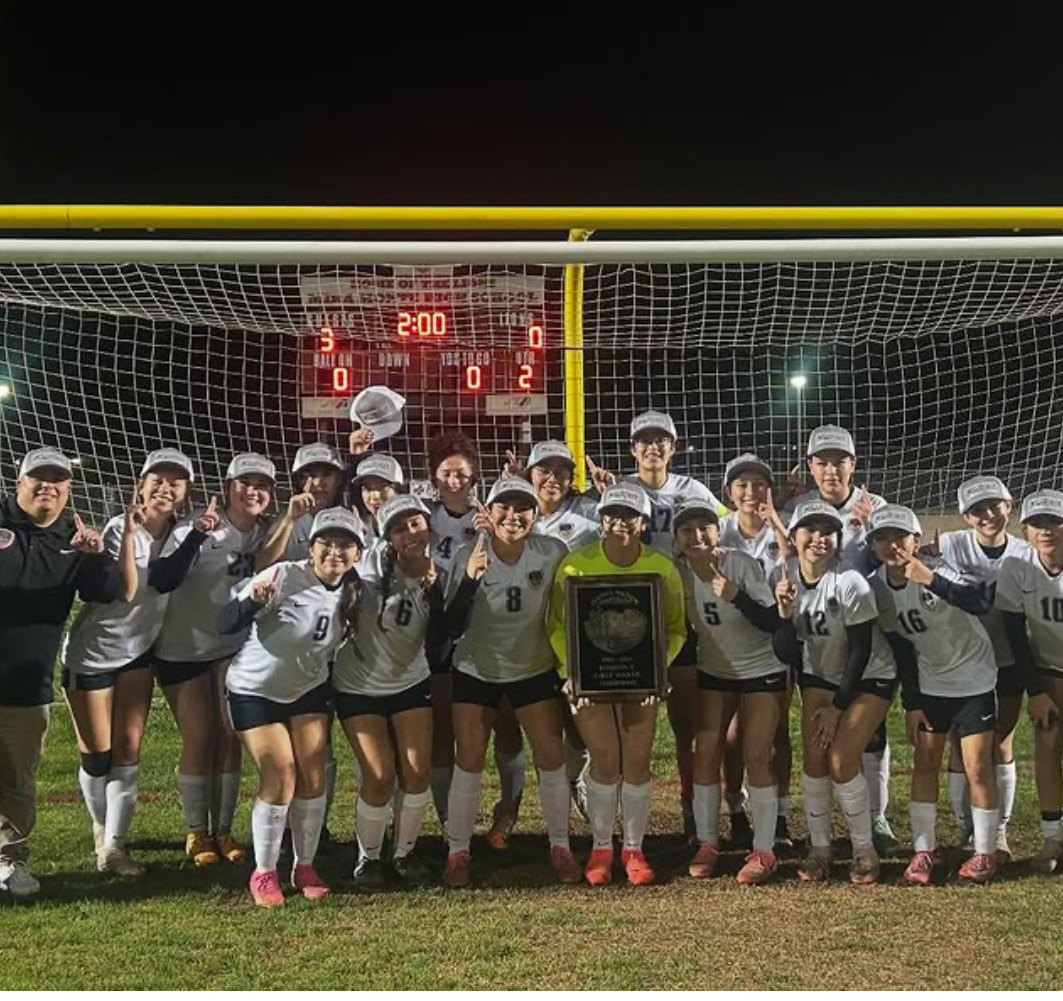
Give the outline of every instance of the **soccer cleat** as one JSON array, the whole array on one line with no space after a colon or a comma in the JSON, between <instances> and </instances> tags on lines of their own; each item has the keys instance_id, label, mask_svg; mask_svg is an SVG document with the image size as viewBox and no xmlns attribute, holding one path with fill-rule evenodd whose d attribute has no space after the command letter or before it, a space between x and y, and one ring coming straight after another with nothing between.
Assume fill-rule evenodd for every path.
<instances>
[{"instance_id":1,"label":"soccer cleat","mask_svg":"<svg viewBox=\"0 0 1063 1001\"><path fill-rule=\"evenodd\" d=\"M680 801L684 837L688 842L692 841L696 841L696 827L692 800L681 798Z\"/></svg>"},{"instance_id":2,"label":"soccer cleat","mask_svg":"<svg viewBox=\"0 0 1063 1001\"><path fill-rule=\"evenodd\" d=\"M873 883L877 881L880 869L879 859L873 845L862 849L854 848L852 862L850 868L850 882L856 885L864 885Z\"/></svg>"},{"instance_id":3,"label":"soccer cleat","mask_svg":"<svg viewBox=\"0 0 1063 1001\"><path fill-rule=\"evenodd\" d=\"M998 867L996 852L988 854L975 852L960 868L958 874L961 880L968 883L983 884L989 881L996 874Z\"/></svg>"},{"instance_id":4,"label":"soccer cleat","mask_svg":"<svg viewBox=\"0 0 1063 1001\"><path fill-rule=\"evenodd\" d=\"M270 907L284 905L284 897L280 887L276 870L262 872L256 869L252 873L249 882L249 888L254 901L257 906Z\"/></svg>"},{"instance_id":5,"label":"soccer cleat","mask_svg":"<svg viewBox=\"0 0 1063 1001\"><path fill-rule=\"evenodd\" d=\"M828 879L832 856L830 847L811 847L805 857L798 865L798 876L800 881L807 882L815 882L824 881Z\"/></svg>"},{"instance_id":6,"label":"soccer cleat","mask_svg":"<svg viewBox=\"0 0 1063 1001\"><path fill-rule=\"evenodd\" d=\"M469 886L471 879L470 866L472 857L468 851L458 851L448 854L442 879L445 885L454 888L463 888Z\"/></svg>"},{"instance_id":7,"label":"soccer cleat","mask_svg":"<svg viewBox=\"0 0 1063 1001\"><path fill-rule=\"evenodd\" d=\"M756 885L767 881L777 868L777 859L771 852L760 850L754 850L746 856L745 863L737 875L735 880L741 885Z\"/></svg>"},{"instance_id":8,"label":"soccer cleat","mask_svg":"<svg viewBox=\"0 0 1063 1001\"><path fill-rule=\"evenodd\" d=\"M100 850L97 856L97 869L101 872L108 872L118 875L135 877L142 876L146 871L146 865L134 859L125 851L124 844L116 841Z\"/></svg>"},{"instance_id":9,"label":"soccer cleat","mask_svg":"<svg viewBox=\"0 0 1063 1001\"><path fill-rule=\"evenodd\" d=\"M516 821L516 814L509 805L499 802L494 806L492 826L486 835L486 841L491 848L497 851L503 851L508 849L511 834Z\"/></svg>"},{"instance_id":10,"label":"soccer cleat","mask_svg":"<svg viewBox=\"0 0 1063 1001\"><path fill-rule=\"evenodd\" d=\"M717 845L709 842L705 842L700 844L688 868L688 872L691 877L700 879L709 878L713 875L717 862L719 853Z\"/></svg>"},{"instance_id":11,"label":"soccer cleat","mask_svg":"<svg viewBox=\"0 0 1063 1001\"><path fill-rule=\"evenodd\" d=\"M589 825L590 821L587 804L587 796L585 779L581 776L578 780L569 783L570 787L570 800L585 824Z\"/></svg>"},{"instance_id":12,"label":"soccer cleat","mask_svg":"<svg viewBox=\"0 0 1063 1001\"><path fill-rule=\"evenodd\" d=\"M1013 857L1007 838L1006 829L1002 827L998 829L996 840L996 853L999 865L1003 865L1011 861Z\"/></svg>"},{"instance_id":13,"label":"soccer cleat","mask_svg":"<svg viewBox=\"0 0 1063 1001\"><path fill-rule=\"evenodd\" d=\"M582 878L582 872L570 848L558 845L552 845L550 851L550 863L559 881L564 884L572 884L579 883Z\"/></svg>"},{"instance_id":14,"label":"soccer cleat","mask_svg":"<svg viewBox=\"0 0 1063 1001\"><path fill-rule=\"evenodd\" d=\"M654 871L646 859L642 850L622 850L621 858L628 880L633 885L645 885L653 882L655 877Z\"/></svg>"},{"instance_id":15,"label":"soccer cleat","mask_svg":"<svg viewBox=\"0 0 1063 1001\"><path fill-rule=\"evenodd\" d=\"M238 864L246 859L246 851L245 847L233 839L230 832L216 834L215 841L220 856L232 864Z\"/></svg>"},{"instance_id":16,"label":"soccer cleat","mask_svg":"<svg viewBox=\"0 0 1063 1001\"><path fill-rule=\"evenodd\" d=\"M1032 871L1042 874L1049 875L1059 871L1061 860L1063 860L1063 838L1049 837L1051 838L1043 838L1040 855L1031 862Z\"/></svg>"},{"instance_id":17,"label":"soccer cleat","mask_svg":"<svg viewBox=\"0 0 1063 1001\"><path fill-rule=\"evenodd\" d=\"M215 864L219 861L219 854L214 840L205 832L190 831L186 836L185 849L186 856L194 861L195 865L200 868Z\"/></svg>"},{"instance_id":18,"label":"soccer cleat","mask_svg":"<svg viewBox=\"0 0 1063 1001\"><path fill-rule=\"evenodd\" d=\"M932 851L916 851L900 880L901 885L914 885L925 886L930 884L932 880L932 873L935 862L935 857Z\"/></svg>"},{"instance_id":19,"label":"soccer cleat","mask_svg":"<svg viewBox=\"0 0 1063 1001\"><path fill-rule=\"evenodd\" d=\"M36 895L40 890L40 882L30 873L27 863L21 859L11 862L0 862L0 889L5 890L15 899L26 899Z\"/></svg>"},{"instance_id":20,"label":"soccer cleat","mask_svg":"<svg viewBox=\"0 0 1063 1001\"><path fill-rule=\"evenodd\" d=\"M876 853L881 857L892 857L898 851L900 844L893 832L886 816L880 816L873 819L872 830L872 842Z\"/></svg>"},{"instance_id":21,"label":"soccer cleat","mask_svg":"<svg viewBox=\"0 0 1063 1001\"><path fill-rule=\"evenodd\" d=\"M387 873L384 862L379 858L373 859L364 856L358 860L352 875L352 881L356 890L364 892L371 892L384 889L387 885Z\"/></svg>"},{"instance_id":22,"label":"soccer cleat","mask_svg":"<svg viewBox=\"0 0 1063 1001\"><path fill-rule=\"evenodd\" d=\"M433 884L438 880L435 872L422 860L415 853L403 856L392 858L392 869L399 881L408 886L420 886Z\"/></svg>"},{"instance_id":23,"label":"soccer cleat","mask_svg":"<svg viewBox=\"0 0 1063 1001\"><path fill-rule=\"evenodd\" d=\"M295 865L292 870L291 881L293 888L300 890L305 898L311 900L319 900L331 891L316 872L312 864L307 863Z\"/></svg>"},{"instance_id":24,"label":"soccer cleat","mask_svg":"<svg viewBox=\"0 0 1063 1001\"><path fill-rule=\"evenodd\" d=\"M733 848L740 849L751 849L753 840L753 831L748 818L744 811L730 814L731 829L730 834L730 841Z\"/></svg>"},{"instance_id":25,"label":"soccer cleat","mask_svg":"<svg viewBox=\"0 0 1063 1001\"><path fill-rule=\"evenodd\" d=\"M789 831L787 818L783 816L777 816L774 838L774 854L776 858L792 858L795 854L795 846Z\"/></svg>"},{"instance_id":26,"label":"soccer cleat","mask_svg":"<svg viewBox=\"0 0 1063 1001\"><path fill-rule=\"evenodd\" d=\"M584 870L584 877L591 885L606 885L612 881L612 872L614 853L612 848L595 848L591 852Z\"/></svg>"}]
</instances>

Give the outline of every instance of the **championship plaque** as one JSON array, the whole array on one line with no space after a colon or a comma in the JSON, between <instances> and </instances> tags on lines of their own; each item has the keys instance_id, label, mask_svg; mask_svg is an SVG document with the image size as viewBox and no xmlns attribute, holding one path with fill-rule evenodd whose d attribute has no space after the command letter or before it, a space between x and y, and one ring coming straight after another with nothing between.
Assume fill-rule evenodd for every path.
<instances>
[{"instance_id":1,"label":"championship plaque","mask_svg":"<svg viewBox=\"0 0 1063 1001\"><path fill-rule=\"evenodd\" d=\"M567 649L567 665L574 696L604 699L652 695L663 696L667 690L667 639L664 622L663 581L658 574L614 574L566 578L565 585Z\"/></svg>"}]
</instances>

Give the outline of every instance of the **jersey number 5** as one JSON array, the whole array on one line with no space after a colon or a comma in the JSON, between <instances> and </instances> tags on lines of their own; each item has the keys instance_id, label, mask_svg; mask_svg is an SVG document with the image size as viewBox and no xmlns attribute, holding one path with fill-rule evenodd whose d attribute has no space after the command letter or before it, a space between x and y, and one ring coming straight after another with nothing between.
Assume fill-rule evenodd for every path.
<instances>
[{"instance_id":1,"label":"jersey number 5","mask_svg":"<svg viewBox=\"0 0 1063 1001\"><path fill-rule=\"evenodd\" d=\"M715 626L720 624L720 618L718 609L715 603L711 602L704 602L703 607L703 612L706 624Z\"/></svg>"}]
</instances>

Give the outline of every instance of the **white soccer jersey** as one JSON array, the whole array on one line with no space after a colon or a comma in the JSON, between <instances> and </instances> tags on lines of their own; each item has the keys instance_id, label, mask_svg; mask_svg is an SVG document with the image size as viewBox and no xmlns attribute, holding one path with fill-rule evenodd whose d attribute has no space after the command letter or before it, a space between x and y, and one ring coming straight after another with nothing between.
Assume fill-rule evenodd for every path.
<instances>
[{"instance_id":1,"label":"white soccer jersey","mask_svg":"<svg viewBox=\"0 0 1063 1001\"><path fill-rule=\"evenodd\" d=\"M159 556L168 538L169 530L157 541L145 528L139 528L134 541L138 581L136 594L130 603L120 599L106 604L87 602L83 604L64 642L61 664L75 674L100 674L123 667L147 652L155 641L162 627L169 595L159 593L147 585L148 567L150 560ZM118 516L108 522L102 533L106 551L114 559L118 559L124 527L124 516Z\"/></svg>"},{"instance_id":2,"label":"white soccer jersey","mask_svg":"<svg viewBox=\"0 0 1063 1001\"><path fill-rule=\"evenodd\" d=\"M184 581L171 595L155 652L161 660L169 662L200 662L218 660L232 655L243 644L247 634L221 635L218 630L218 614L241 590L243 582L253 575L255 558L269 532L269 523L259 521L246 533L238 531L223 515L220 525L203 543ZM173 552L192 530L191 519L176 526L165 548L164 555Z\"/></svg>"},{"instance_id":3,"label":"white soccer jersey","mask_svg":"<svg viewBox=\"0 0 1063 1001\"><path fill-rule=\"evenodd\" d=\"M972 529L941 534L939 541L941 558L958 573L960 582L970 586L979 586L988 591L994 588L1005 558L1019 556L1030 548L1026 542L1008 534L1004 553L994 560L989 557L978 542L976 534ZM1014 658L1008 642L1001 612L995 606L981 620L993 644L998 667L1011 667L1014 663Z\"/></svg>"},{"instance_id":4,"label":"white soccer jersey","mask_svg":"<svg viewBox=\"0 0 1063 1001\"><path fill-rule=\"evenodd\" d=\"M486 682L514 682L548 671L557 663L545 626L547 605L557 566L568 550L560 540L541 536L528 535L520 559L510 566L495 555L492 540L488 540L488 567L477 588L467 629L457 644L453 660L456 669ZM456 556L448 586L448 600L454 596L466 576L465 569L475 544L465 544Z\"/></svg>"},{"instance_id":5,"label":"white soccer jersey","mask_svg":"<svg viewBox=\"0 0 1063 1001\"><path fill-rule=\"evenodd\" d=\"M441 501L429 501L427 506L431 509L430 526L432 535L431 556L436 565L448 575L452 566L458 550L467 542L475 538L473 524L476 514L476 507L471 507L464 515L456 516L447 510Z\"/></svg>"},{"instance_id":6,"label":"white soccer jersey","mask_svg":"<svg viewBox=\"0 0 1063 1001\"><path fill-rule=\"evenodd\" d=\"M795 557L788 562L790 579L798 581L798 595L793 614L797 635L802 642L802 670L835 685L841 684L849 654L849 647L846 627L877 619L879 612L869 582L856 570L836 565L814 584L807 585L799 573L799 561ZM881 630L873 629L871 655L862 676L866 679L891 679L896 677L896 667L892 653Z\"/></svg>"},{"instance_id":7,"label":"white soccer jersey","mask_svg":"<svg viewBox=\"0 0 1063 1001\"><path fill-rule=\"evenodd\" d=\"M645 491L650 500L651 514L648 527L642 538L643 542L670 558L674 556L674 534L672 525L675 508L685 500L696 499L705 501L716 507L719 513L726 510L706 486L690 477L670 472L661 488L651 488L641 481L636 473L620 477L620 482L637 484Z\"/></svg>"},{"instance_id":8,"label":"white soccer jersey","mask_svg":"<svg viewBox=\"0 0 1063 1001\"><path fill-rule=\"evenodd\" d=\"M378 621L383 596L380 589L382 577L382 549L378 549L365 575L357 609L355 629L336 654L332 683L338 692L378 696L396 694L424 680L430 674L425 648L429 611L428 601L418 579L406 577L395 565L381 626Z\"/></svg>"},{"instance_id":9,"label":"white soccer jersey","mask_svg":"<svg viewBox=\"0 0 1063 1001\"><path fill-rule=\"evenodd\" d=\"M292 562L309 558L310 547L310 534L314 518L313 512L308 512L297 520L290 535L283 555L282 560Z\"/></svg>"},{"instance_id":10,"label":"white soccer jersey","mask_svg":"<svg viewBox=\"0 0 1063 1001\"><path fill-rule=\"evenodd\" d=\"M274 597L259 613L242 648L237 652L228 669L225 686L234 693L259 696L285 704L293 702L328 680L330 661L345 633L340 608L343 586L331 588L319 581L308 560L276 564L259 573L242 588L239 599L249 598L254 584L271 580L277 589Z\"/></svg>"},{"instance_id":11,"label":"white soccer jersey","mask_svg":"<svg viewBox=\"0 0 1063 1001\"><path fill-rule=\"evenodd\" d=\"M881 566L872 576L871 581L880 612L879 623L883 630L897 632L914 645L917 655L920 693L931 696L955 698L982 694L995 688L997 673L992 644L986 631L978 618L954 606L916 582L909 581L899 589L889 583L885 566ZM928 560L927 564L940 576L960 583L958 573L941 561Z\"/></svg>"},{"instance_id":12,"label":"white soccer jersey","mask_svg":"<svg viewBox=\"0 0 1063 1001\"><path fill-rule=\"evenodd\" d=\"M787 670L773 652L771 635L755 627L735 605L717 596L710 582L703 581L693 570L685 558L679 558L676 563L683 579L688 621L698 634L698 668L710 675L732 679L745 679L761 677ZM718 564L721 573L740 587L751 599L766 607L775 606L775 600L758 562L746 553L730 550L719 549Z\"/></svg>"},{"instance_id":13,"label":"white soccer jersey","mask_svg":"<svg viewBox=\"0 0 1063 1001\"><path fill-rule=\"evenodd\" d=\"M1023 553L1003 560L997 583L995 607L1005 612L1022 612L1026 616L1028 632L1035 662L1038 667L1063 675L1063 573L1051 575L1046 571L1037 551L1029 546Z\"/></svg>"},{"instance_id":14,"label":"white soccer jersey","mask_svg":"<svg viewBox=\"0 0 1063 1001\"><path fill-rule=\"evenodd\" d=\"M745 535L740 528L737 513L730 513L719 520L719 547L723 549L738 550L751 556L759 562L766 578L769 577L781 558L781 552L773 529L770 522L765 521L757 535L751 538Z\"/></svg>"},{"instance_id":15,"label":"white soccer jersey","mask_svg":"<svg viewBox=\"0 0 1063 1001\"><path fill-rule=\"evenodd\" d=\"M875 561L866 540L866 525L851 513L861 493L860 489L854 487L845 503L841 505L833 505L843 522L842 546L839 555L839 563L841 567L851 566L863 573L869 573L872 569ZM793 512L799 504L809 501L824 501L818 490L811 490L791 500L782 516L782 521L788 524ZM879 495L867 492L874 511L888 503Z\"/></svg>"},{"instance_id":16,"label":"white soccer jersey","mask_svg":"<svg viewBox=\"0 0 1063 1001\"><path fill-rule=\"evenodd\" d=\"M556 538L566 545L569 551L573 551L596 540L599 536L598 502L592 498L570 493L553 513L545 516L540 513L533 524L532 530L533 534Z\"/></svg>"}]
</instances>

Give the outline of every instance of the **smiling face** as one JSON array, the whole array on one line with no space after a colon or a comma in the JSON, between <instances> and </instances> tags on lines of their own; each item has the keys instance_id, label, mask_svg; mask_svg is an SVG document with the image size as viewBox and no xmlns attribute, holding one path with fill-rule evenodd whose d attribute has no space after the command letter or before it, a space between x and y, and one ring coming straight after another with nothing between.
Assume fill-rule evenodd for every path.
<instances>
[{"instance_id":1,"label":"smiling face","mask_svg":"<svg viewBox=\"0 0 1063 1001\"><path fill-rule=\"evenodd\" d=\"M376 514L384 502L395 496L397 492L395 486L392 482L377 476L366 476L359 481L359 488L362 502L366 510L372 515Z\"/></svg>"},{"instance_id":2,"label":"smiling face","mask_svg":"<svg viewBox=\"0 0 1063 1001\"><path fill-rule=\"evenodd\" d=\"M515 543L528 535L535 518L535 511L530 498L520 497L503 497L489 505L489 515L497 539L505 543Z\"/></svg>"},{"instance_id":3,"label":"smiling face","mask_svg":"<svg viewBox=\"0 0 1063 1001\"><path fill-rule=\"evenodd\" d=\"M669 463L675 452L675 440L664 431L651 428L641 432L633 438L631 450L639 472L653 474L667 469Z\"/></svg>"},{"instance_id":4,"label":"smiling face","mask_svg":"<svg viewBox=\"0 0 1063 1001\"><path fill-rule=\"evenodd\" d=\"M1029 544L1035 548L1042 557L1053 558L1059 554L1063 554L1063 520L1050 515L1040 514L1029 519L1025 524L1026 533Z\"/></svg>"},{"instance_id":5,"label":"smiling face","mask_svg":"<svg viewBox=\"0 0 1063 1001\"><path fill-rule=\"evenodd\" d=\"M920 537L898 528L883 528L874 532L870 539L873 551L877 559L888 566L897 567L905 565L899 554L915 555Z\"/></svg>"},{"instance_id":6,"label":"smiling face","mask_svg":"<svg viewBox=\"0 0 1063 1001\"><path fill-rule=\"evenodd\" d=\"M266 513L272 501L273 491L273 482L266 477L258 474L249 474L230 481L227 499L227 506L233 512L256 518Z\"/></svg>"},{"instance_id":7,"label":"smiling face","mask_svg":"<svg viewBox=\"0 0 1063 1001\"><path fill-rule=\"evenodd\" d=\"M466 499L473 484L473 471L472 466L468 459L460 455L452 455L443 460L436 469L434 478L440 499L445 505L448 498Z\"/></svg>"},{"instance_id":8,"label":"smiling face","mask_svg":"<svg viewBox=\"0 0 1063 1001\"><path fill-rule=\"evenodd\" d=\"M311 494L314 498L314 511L338 505L342 483L342 471L327 463L312 463L300 470L298 476L303 481L302 492Z\"/></svg>"},{"instance_id":9,"label":"smiling face","mask_svg":"<svg viewBox=\"0 0 1063 1001\"><path fill-rule=\"evenodd\" d=\"M357 539L343 531L330 530L321 532L313 540L310 553L314 571L318 578L330 584L336 583L357 563L362 551Z\"/></svg>"},{"instance_id":10,"label":"smiling face","mask_svg":"<svg viewBox=\"0 0 1063 1001\"><path fill-rule=\"evenodd\" d=\"M1000 499L989 499L975 504L964 513L963 518L981 539L991 541L997 539L1005 530L1011 515L1013 506L1011 501Z\"/></svg>"},{"instance_id":11,"label":"smiling face","mask_svg":"<svg viewBox=\"0 0 1063 1001\"><path fill-rule=\"evenodd\" d=\"M609 510L600 512L600 522L604 539L613 541L622 545L626 545L639 540L645 528L646 522L641 514L626 508L610 508Z\"/></svg>"},{"instance_id":12,"label":"smiling face","mask_svg":"<svg viewBox=\"0 0 1063 1001\"><path fill-rule=\"evenodd\" d=\"M165 517L183 510L187 500L189 484L186 472L177 466L163 465L154 468L141 479L138 486L140 501L149 512Z\"/></svg>"},{"instance_id":13,"label":"smiling face","mask_svg":"<svg viewBox=\"0 0 1063 1001\"><path fill-rule=\"evenodd\" d=\"M751 472L744 472L735 478L729 486L728 491L731 499L738 511L750 514L756 514L761 506L767 502L770 486L769 482L761 475Z\"/></svg>"},{"instance_id":14,"label":"smiling face","mask_svg":"<svg viewBox=\"0 0 1063 1001\"><path fill-rule=\"evenodd\" d=\"M395 550L397 557L408 559L424 556L430 541L430 532L428 522L421 512L413 512L406 515L398 515L388 528L388 537Z\"/></svg>"},{"instance_id":15,"label":"smiling face","mask_svg":"<svg viewBox=\"0 0 1063 1001\"><path fill-rule=\"evenodd\" d=\"M695 516L683 521L675 530L675 539L680 553L689 559L696 560L713 554L716 550L719 538L719 528L717 523L706 517Z\"/></svg>"},{"instance_id":16,"label":"smiling face","mask_svg":"<svg viewBox=\"0 0 1063 1001\"><path fill-rule=\"evenodd\" d=\"M825 563L836 555L838 548L838 528L836 524L827 519L811 519L796 528L793 534L793 541L801 560L811 566Z\"/></svg>"},{"instance_id":17,"label":"smiling face","mask_svg":"<svg viewBox=\"0 0 1063 1001\"><path fill-rule=\"evenodd\" d=\"M536 491L540 502L550 505L560 503L570 491L573 477L573 470L571 465L563 460L551 458L532 467L530 472L531 482Z\"/></svg>"},{"instance_id":18,"label":"smiling face","mask_svg":"<svg viewBox=\"0 0 1063 1001\"><path fill-rule=\"evenodd\" d=\"M16 483L16 502L35 524L45 527L51 524L59 517L69 501L70 491L70 477L65 471L57 469L40 468L18 479Z\"/></svg>"},{"instance_id":19,"label":"smiling face","mask_svg":"<svg viewBox=\"0 0 1063 1001\"><path fill-rule=\"evenodd\" d=\"M832 503L841 503L847 499L851 491L852 479L856 464L854 457L841 450L824 450L808 458L808 467L821 496Z\"/></svg>"}]
</instances>

